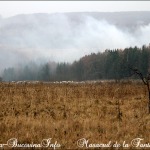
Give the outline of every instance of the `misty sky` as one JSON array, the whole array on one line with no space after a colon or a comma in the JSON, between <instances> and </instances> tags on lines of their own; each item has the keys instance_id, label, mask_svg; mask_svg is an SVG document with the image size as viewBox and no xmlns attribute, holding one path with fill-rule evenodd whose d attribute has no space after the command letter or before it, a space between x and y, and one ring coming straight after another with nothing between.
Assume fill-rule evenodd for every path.
<instances>
[{"instance_id":1,"label":"misty sky","mask_svg":"<svg viewBox=\"0 0 150 150\"><path fill-rule=\"evenodd\" d=\"M106 12L125 11L149 11L150 9L150 1L69 1L71 2L67 1L0 1L0 15L2 15L2 17L8 17L13 16L18 14L22 14L41 13L47 13L66 12L73 12L92 11Z\"/></svg>"},{"instance_id":2,"label":"misty sky","mask_svg":"<svg viewBox=\"0 0 150 150\"><path fill-rule=\"evenodd\" d=\"M50 60L58 62L72 62L79 59L79 58L92 52L102 52L107 49L112 49L123 48L131 46L141 46L144 44L149 44L150 34L150 20L149 15L143 16L135 22L133 21L132 14L130 20L122 18L122 16L113 18L111 17L107 20L89 16L89 13L79 16L67 16L67 14L63 14L63 12L110 12L133 11L150 11L150 1L0 1L0 14L3 18L0 18L0 70L7 67L15 66L21 62L27 62L31 60L38 60L38 62L45 60ZM45 14L39 15L34 13L58 13L60 14L49 15ZM136 28L133 30L127 30L135 23ZM33 15L24 15L14 16L20 14L35 14ZM119 24L121 24L120 26L116 26L115 21ZM136 12L137 16L135 16L135 19L140 17ZM123 24L126 27L126 28L123 28ZM128 28L126 26L129 24Z\"/></svg>"}]
</instances>

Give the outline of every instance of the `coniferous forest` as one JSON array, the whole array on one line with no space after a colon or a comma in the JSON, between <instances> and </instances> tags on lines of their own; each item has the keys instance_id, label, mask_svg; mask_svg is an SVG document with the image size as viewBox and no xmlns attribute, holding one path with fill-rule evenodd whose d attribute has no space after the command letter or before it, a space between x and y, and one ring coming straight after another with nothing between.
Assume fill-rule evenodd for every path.
<instances>
[{"instance_id":1,"label":"coniferous forest","mask_svg":"<svg viewBox=\"0 0 150 150\"><path fill-rule=\"evenodd\" d=\"M136 68L145 76L148 72L150 68L150 46L145 46L145 45L141 47L131 47L123 49L107 50L104 51L106 52L92 53L81 58L77 61L75 61L72 63L68 63L64 62L60 63L52 62L50 61L44 64L38 65L36 63L32 62L26 65L19 67L17 67L5 68L2 74L2 77L3 81L13 81L26 80L53 81L64 81L71 80L75 81L94 80L98 80L113 79L117 80L131 78L136 78L138 77L132 75L132 70L129 69L129 67Z\"/></svg>"}]
</instances>

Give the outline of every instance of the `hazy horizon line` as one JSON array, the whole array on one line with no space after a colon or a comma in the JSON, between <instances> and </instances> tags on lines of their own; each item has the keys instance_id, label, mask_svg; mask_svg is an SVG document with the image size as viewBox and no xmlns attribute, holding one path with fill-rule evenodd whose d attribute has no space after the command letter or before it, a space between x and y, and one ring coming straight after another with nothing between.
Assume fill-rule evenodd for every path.
<instances>
[{"instance_id":1,"label":"hazy horizon line","mask_svg":"<svg viewBox=\"0 0 150 150\"><path fill-rule=\"evenodd\" d=\"M45 14L49 15L60 14L75 13L130 13L134 12L132 13L137 12L150 12L150 10L138 10L134 11L136 10L131 11L130 9L130 11L126 11L122 10L123 11L74 11L70 12L72 11L58 12L37 12L33 13L35 12L31 13L21 13L10 16L3 16L1 13L0 16L3 20L4 19L10 18L23 15L39 15L37 14L41 15L39 14L43 15Z\"/></svg>"}]
</instances>

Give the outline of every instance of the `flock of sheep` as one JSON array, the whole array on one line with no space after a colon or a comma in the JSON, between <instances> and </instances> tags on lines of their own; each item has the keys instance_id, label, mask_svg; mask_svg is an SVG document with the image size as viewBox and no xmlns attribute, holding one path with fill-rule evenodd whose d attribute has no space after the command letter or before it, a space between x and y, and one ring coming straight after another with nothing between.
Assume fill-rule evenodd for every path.
<instances>
[{"instance_id":1,"label":"flock of sheep","mask_svg":"<svg viewBox=\"0 0 150 150\"><path fill-rule=\"evenodd\" d=\"M93 83L91 84L96 83L102 83L107 81L102 80L104 81L100 80L102 81L98 80L96 81L57 81L51 82L37 81L12 81L8 83L21 84L41 84L39 83L46 84L88 84L86 83L90 84Z\"/></svg>"},{"instance_id":2,"label":"flock of sheep","mask_svg":"<svg viewBox=\"0 0 150 150\"><path fill-rule=\"evenodd\" d=\"M118 82L125 83L130 83L137 82L135 83L140 82L142 81L139 80L89 80L85 81L52 81L54 82L50 81L49 82L43 81L12 81L8 83L19 84L95 84L110 83Z\"/></svg>"}]
</instances>

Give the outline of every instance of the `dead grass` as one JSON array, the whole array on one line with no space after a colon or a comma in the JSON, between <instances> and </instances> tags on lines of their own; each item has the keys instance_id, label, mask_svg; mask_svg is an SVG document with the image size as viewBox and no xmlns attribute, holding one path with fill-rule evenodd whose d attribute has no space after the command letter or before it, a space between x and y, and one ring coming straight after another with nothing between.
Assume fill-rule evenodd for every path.
<instances>
[{"instance_id":1,"label":"dead grass","mask_svg":"<svg viewBox=\"0 0 150 150\"><path fill-rule=\"evenodd\" d=\"M140 138L144 138L145 143L150 141L150 116L147 112L147 91L143 84L129 83L109 83L87 84L27 84L1 83L0 88L0 143L6 143L7 140L13 137L18 138L20 143L40 143L42 139L51 138L55 141L56 140L61 144L61 148L77 148L77 140L84 138L89 139L91 143L108 143L108 141L129 142L133 139L138 137ZM119 120L118 113L118 103L119 101L119 107L121 114Z\"/></svg>"}]
</instances>

